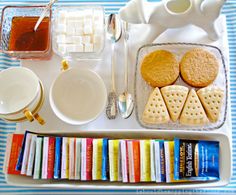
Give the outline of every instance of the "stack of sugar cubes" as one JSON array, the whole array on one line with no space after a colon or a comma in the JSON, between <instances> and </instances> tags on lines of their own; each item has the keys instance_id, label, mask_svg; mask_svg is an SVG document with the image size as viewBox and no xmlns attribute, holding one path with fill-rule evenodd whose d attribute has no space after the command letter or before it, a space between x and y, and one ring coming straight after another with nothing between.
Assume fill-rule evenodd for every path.
<instances>
[{"instance_id":1,"label":"stack of sugar cubes","mask_svg":"<svg viewBox=\"0 0 236 195\"><path fill-rule=\"evenodd\" d=\"M92 52L97 53L101 52L104 46L104 13L102 8L88 8L84 8L74 9L75 8L69 9L71 8L62 9L58 10L55 20L55 24L54 28L56 32L54 41L56 42L56 49L59 53L63 55L65 54L79 52L79 53L84 52Z\"/></svg>"}]
</instances>

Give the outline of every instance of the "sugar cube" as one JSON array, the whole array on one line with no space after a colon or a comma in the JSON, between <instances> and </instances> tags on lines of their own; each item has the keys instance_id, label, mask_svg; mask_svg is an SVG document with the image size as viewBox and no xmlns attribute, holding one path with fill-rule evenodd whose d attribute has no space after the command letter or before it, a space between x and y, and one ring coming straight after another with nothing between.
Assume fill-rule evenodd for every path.
<instances>
[{"instance_id":1,"label":"sugar cube","mask_svg":"<svg viewBox=\"0 0 236 195\"><path fill-rule=\"evenodd\" d=\"M104 30L103 25L97 25L97 23L94 27L94 33L97 34L103 34L104 32Z\"/></svg>"},{"instance_id":2,"label":"sugar cube","mask_svg":"<svg viewBox=\"0 0 236 195\"><path fill-rule=\"evenodd\" d=\"M65 43L73 43L73 36L66 36Z\"/></svg>"},{"instance_id":3,"label":"sugar cube","mask_svg":"<svg viewBox=\"0 0 236 195\"><path fill-rule=\"evenodd\" d=\"M100 10L94 10L93 13L93 18L96 19L104 17L103 16L103 12Z\"/></svg>"},{"instance_id":4,"label":"sugar cube","mask_svg":"<svg viewBox=\"0 0 236 195\"><path fill-rule=\"evenodd\" d=\"M82 41L85 45L86 44L91 42L91 37L89 36L82 36Z\"/></svg>"},{"instance_id":5,"label":"sugar cube","mask_svg":"<svg viewBox=\"0 0 236 195\"><path fill-rule=\"evenodd\" d=\"M66 19L66 14L67 16L68 12L63 10L64 11L59 11L58 14L58 20L59 22Z\"/></svg>"},{"instance_id":6,"label":"sugar cube","mask_svg":"<svg viewBox=\"0 0 236 195\"><path fill-rule=\"evenodd\" d=\"M75 13L77 14L77 18L80 20L82 20L84 17L84 11L83 10L79 10Z\"/></svg>"},{"instance_id":7,"label":"sugar cube","mask_svg":"<svg viewBox=\"0 0 236 195\"><path fill-rule=\"evenodd\" d=\"M100 43L95 43L94 46L94 50L95 52L99 52L102 48L102 44Z\"/></svg>"},{"instance_id":8,"label":"sugar cube","mask_svg":"<svg viewBox=\"0 0 236 195\"><path fill-rule=\"evenodd\" d=\"M67 30L66 34L69 35L76 35L76 29L74 28L67 28Z\"/></svg>"},{"instance_id":9,"label":"sugar cube","mask_svg":"<svg viewBox=\"0 0 236 195\"><path fill-rule=\"evenodd\" d=\"M93 52L93 44L87 43L85 44L84 45L84 51L87 52Z\"/></svg>"},{"instance_id":10,"label":"sugar cube","mask_svg":"<svg viewBox=\"0 0 236 195\"><path fill-rule=\"evenodd\" d=\"M85 14L83 15L87 18L92 18L93 14L93 10L91 9L85 9L83 14Z\"/></svg>"},{"instance_id":11,"label":"sugar cube","mask_svg":"<svg viewBox=\"0 0 236 195\"><path fill-rule=\"evenodd\" d=\"M84 47L83 44L76 44L76 52L83 52L84 51Z\"/></svg>"},{"instance_id":12,"label":"sugar cube","mask_svg":"<svg viewBox=\"0 0 236 195\"><path fill-rule=\"evenodd\" d=\"M85 18L84 21L84 26L88 26L86 25L91 26L93 25L93 23L92 18Z\"/></svg>"},{"instance_id":13,"label":"sugar cube","mask_svg":"<svg viewBox=\"0 0 236 195\"><path fill-rule=\"evenodd\" d=\"M78 44L82 43L82 37L80 36L73 36L73 42L76 43L80 43Z\"/></svg>"},{"instance_id":14,"label":"sugar cube","mask_svg":"<svg viewBox=\"0 0 236 195\"><path fill-rule=\"evenodd\" d=\"M76 11L69 11L66 17L69 21L70 20L77 19L77 15Z\"/></svg>"},{"instance_id":15,"label":"sugar cube","mask_svg":"<svg viewBox=\"0 0 236 195\"><path fill-rule=\"evenodd\" d=\"M66 36L62 34L63 35L57 35L56 40L57 38L57 43L66 43Z\"/></svg>"},{"instance_id":16,"label":"sugar cube","mask_svg":"<svg viewBox=\"0 0 236 195\"><path fill-rule=\"evenodd\" d=\"M92 25L85 25L84 28L84 34L92 34L93 32L93 30Z\"/></svg>"},{"instance_id":17,"label":"sugar cube","mask_svg":"<svg viewBox=\"0 0 236 195\"><path fill-rule=\"evenodd\" d=\"M69 20L67 20L67 28L69 29L76 28L77 24L77 21Z\"/></svg>"},{"instance_id":18,"label":"sugar cube","mask_svg":"<svg viewBox=\"0 0 236 195\"><path fill-rule=\"evenodd\" d=\"M66 25L64 24L57 24L56 27L56 32L59 33L66 33Z\"/></svg>"},{"instance_id":19,"label":"sugar cube","mask_svg":"<svg viewBox=\"0 0 236 195\"><path fill-rule=\"evenodd\" d=\"M74 35L83 35L84 34L84 30L83 27L76 27L75 30L76 34Z\"/></svg>"},{"instance_id":20,"label":"sugar cube","mask_svg":"<svg viewBox=\"0 0 236 195\"><path fill-rule=\"evenodd\" d=\"M93 39L93 43L101 43L103 39L103 37L102 36L98 34L94 34Z\"/></svg>"},{"instance_id":21,"label":"sugar cube","mask_svg":"<svg viewBox=\"0 0 236 195\"><path fill-rule=\"evenodd\" d=\"M76 52L76 45L74 44L67 44L66 46L66 50L68 53L72 52Z\"/></svg>"},{"instance_id":22,"label":"sugar cube","mask_svg":"<svg viewBox=\"0 0 236 195\"><path fill-rule=\"evenodd\" d=\"M66 44L58 44L58 51L63 54L67 53L66 52L66 47L67 49Z\"/></svg>"},{"instance_id":23,"label":"sugar cube","mask_svg":"<svg viewBox=\"0 0 236 195\"><path fill-rule=\"evenodd\" d=\"M84 25L83 20L76 20L76 26L74 27L79 28L83 28Z\"/></svg>"}]
</instances>

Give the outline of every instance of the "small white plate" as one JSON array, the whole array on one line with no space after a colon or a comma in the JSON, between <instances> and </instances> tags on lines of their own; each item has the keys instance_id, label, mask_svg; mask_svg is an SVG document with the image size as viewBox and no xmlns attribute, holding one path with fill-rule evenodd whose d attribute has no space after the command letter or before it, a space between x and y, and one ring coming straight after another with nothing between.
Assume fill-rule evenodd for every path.
<instances>
[{"instance_id":1,"label":"small white plate","mask_svg":"<svg viewBox=\"0 0 236 195\"><path fill-rule=\"evenodd\" d=\"M49 96L50 100L50 104L52 109L59 119L69 124L75 125L79 125L87 123L92 121L98 117L104 109L106 104L107 97L107 93L105 85L101 77L97 73L93 71L88 69L74 68L70 68L64 71L56 78L51 87Z\"/></svg>"}]
</instances>

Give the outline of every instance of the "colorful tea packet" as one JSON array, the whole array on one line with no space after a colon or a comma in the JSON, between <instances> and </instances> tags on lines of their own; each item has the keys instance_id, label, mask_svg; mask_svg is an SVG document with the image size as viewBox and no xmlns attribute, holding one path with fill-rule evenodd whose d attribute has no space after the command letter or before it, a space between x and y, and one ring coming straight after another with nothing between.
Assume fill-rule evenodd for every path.
<instances>
[{"instance_id":1,"label":"colorful tea packet","mask_svg":"<svg viewBox=\"0 0 236 195\"><path fill-rule=\"evenodd\" d=\"M139 140L128 140L127 143L128 154L129 172L129 180L131 183L135 183L140 182L140 149Z\"/></svg>"},{"instance_id":2,"label":"colorful tea packet","mask_svg":"<svg viewBox=\"0 0 236 195\"><path fill-rule=\"evenodd\" d=\"M26 175L28 163L29 155L30 147L32 136L34 134L30 133L27 133L26 136L24 150L22 164L21 169L21 173L22 175Z\"/></svg>"},{"instance_id":3,"label":"colorful tea packet","mask_svg":"<svg viewBox=\"0 0 236 195\"><path fill-rule=\"evenodd\" d=\"M69 180L74 180L75 178L75 138L69 138Z\"/></svg>"},{"instance_id":4,"label":"colorful tea packet","mask_svg":"<svg viewBox=\"0 0 236 195\"><path fill-rule=\"evenodd\" d=\"M175 158L175 168L174 175L176 180L180 180L182 179L194 181L196 180L198 181L219 180L219 141L189 140L179 139L175 139L175 150L174 154Z\"/></svg>"},{"instance_id":5,"label":"colorful tea packet","mask_svg":"<svg viewBox=\"0 0 236 195\"><path fill-rule=\"evenodd\" d=\"M155 140L150 140L150 171L151 181L154 182L156 181L155 166Z\"/></svg>"},{"instance_id":6,"label":"colorful tea packet","mask_svg":"<svg viewBox=\"0 0 236 195\"><path fill-rule=\"evenodd\" d=\"M55 154L54 169L54 174L53 178L56 179L60 179L61 177L61 164L62 148L62 137L56 137L55 140Z\"/></svg>"},{"instance_id":7,"label":"colorful tea packet","mask_svg":"<svg viewBox=\"0 0 236 195\"><path fill-rule=\"evenodd\" d=\"M69 141L68 139L70 138L66 137L63 137L62 140L62 150L61 165L61 179L68 179L69 177Z\"/></svg>"},{"instance_id":8,"label":"colorful tea packet","mask_svg":"<svg viewBox=\"0 0 236 195\"><path fill-rule=\"evenodd\" d=\"M120 153L119 144L119 140L109 140L108 144L109 148L108 152L109 154L109 167L110 181L121 181L121 172Z\"/></svg>"},{"instance_id":9,"label":"colorful tea packet","mask_svg":"<svg viewBox=\"0 0 236 195\"><path fill-rule=\"evenodd\" d=\"M106 138L103 139L102 155L102 180L107 180L109 175L109 170L108 161L109 163L108 156L108 139Z\"/></svg>"},{"instance_id":10,"label":"colorful tea packet","mask_svg":"<svg viewBox=\"0 0 236 195\"><path fill-rule=\"evenodd\" d=\"M33 172L33 168L35 157L35 153L36 143L37 135L32 135L30 146L28 161L27 169L26 174L28 176L32 176Z\"/></svg>"},{"instance_id":11,"label":"colorful tea packet","mask_svg":"<svg viewBox=\"0 0 236 195\"><path fill-rule=\"evenodd\" d=\"M92 160L93 142L93 138L82 138L81 141L81 180L84 181L88 181L92 180Z\"/></svg>"},{"instance_id":12,"label":"colorful tea packet","mask_svg":"<svg viewBox=\"0 0 236 195\"><path fill-rule=\"evenodd\" d=\"M52 179L54 174L54 169L55 153L55 137L49 137L48 148L48 160L47 175L47 179Z\"/></svg>"},{"instance_id":13,"label":"colorful tea packet","mask_svg":"<svg viewBox=\"0 0 236 195\"><path fill-rule=\"evenodd\" d=\"M155 148L155 170L156 182L165 182L166 180L165 162L165 156L164 145L164 141L162 140L155 140L155 144L154 142Z\"/></svg>"},{"instance_id":14,"label":"colorful tea packet","mask_svg":"<svg viewBox=\"0 0 236 195\"><path fill-rule=\"evenodd\" d=\"M41 137L37 136L36 143L36 150L35 155L34 170L33 179L41 179L42 167L42 160L43 144L43 137L39 136Z\"/></svg>"},{"instance_id":15,"label":"colorful tea packet","mask_svg":"<svg viewBox=\"0 0 236 195\"><path fill-rule=\"evenodd\" d=\"M81 139L79 138L75 138L75 180L79 180L81 177L80 178L81 174L81 170L80 172L81 168Z\"/></svg>"},{"instance_id":16,"label":"colorful tea packet","mask_svg":"<svg viewBox=\"0 0 236 195\"><path fill-rule=\"evenodd\" d=\"M151 180L151 172L150 155L150 150L151 152L150 145L150 140L140 140L140 181L145 182L150 182Z\"/></svg>"},{"instance_id":17,"label":"colorful tea packet","mask_svg":"<svg viewBox=\"0 0 236 195\"><path fill-rule=\"evenodd\" d=\"M25 145L27 134L30 132L26 131L24 135L24 137L22 143L21 151L20 152L16 166L16 170L19 171L21 171L23 158L24 155Z\"/></svg>"},{"instance_id":18,"label":"colorful tea packet","mask_svg":"<svg viewBox=\"0 0 236 195\"><path fill-rule=\"evenodd\" d=\"M22 145L22 143L24 136L23 134L15 134L11 135L11 141L8 143L11 143L11 146L9 146L10 155L9 156L7 164L6 162L7 170L7 174L12 174L19 175L20 173L20 171L16 170L16 166L18 159L18 157L20 153ZM8 145L7 146L8 148Z\"/></svg>"},{"instance_id":19,"label":"colorful tea packet","mask_svg":"<svg viewBox=\"0 0 236 195\"><path fill-rule=\"evenodd\" d=\"M168 183L175 182L174 177L174 141L164 141L165 158L165 162L166 176L166 182Z\"/></svg>"},{"instance_id":20,"label":"colorful tea packet","mask_svg":"<svg viewBox=\"0 0 236 195\"><path fill-rule=\"evenodd\" d=\"M43 137L43 150L42 165L42 170L41 179L47 179L48 162L48 155L49 141L49 137Z\"/></svg>"},{"instance_id":21,"label":"colorful tea packet","mask_svg":"<svg viewBox=\"0 0 236 195\"><path fill-rule=\"evenodd\" d=\"M121 164L122 178L122 182L126 183L129 182L129 174L128 167L129 169L128 162L128 155L127 144L127 140L120 140L120 147L119 145L120 149L121 153L120 152L121 158Z\"/></svg>"}]
</instances>

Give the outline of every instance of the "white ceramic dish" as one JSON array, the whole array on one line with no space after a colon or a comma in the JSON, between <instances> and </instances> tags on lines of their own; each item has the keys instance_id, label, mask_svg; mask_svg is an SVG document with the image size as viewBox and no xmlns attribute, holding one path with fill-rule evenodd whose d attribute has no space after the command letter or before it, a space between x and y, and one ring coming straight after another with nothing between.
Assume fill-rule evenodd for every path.
<instances>
[{"instance_id":1,"label":"white ceramic dish","mask_svg":"<svg viewBox=\"0 0 236 195\"><path fill-rule=\"evenodd\" d=\"M220 180L212 182L178 183L167 184L165 183L139 183L135 184L116 182L93 181L89 182L74 181L64 180L33 180L32 177L10 175L6 175L6 180L8 184L20 186L41 187L54 187L88 189L171 189L175 188L176 189L199 188L208 187L223 186L228 184L230 179L231 173L231 165L228 163L231 162L231 152L230 139L225 134L219 133L210 133L194 132L166 131L160 131L146 130L144 131L128 130L125 132L121 132L118 130L102 130L100 131L83 131L79 132L67 131L52 131L49 133L55 135L59 134L65 136L90 137L95 137L93 138L102 137L113 138L117 139L122 138L139 139L139 138L143 139L154 138L168 139L169 140L175 137L181 138L205 140L216 140L220 142L220 156L219 160L220 168Z\"/></svg>"},{"instance_id":2,"label":"white ceramic dish","mask_svg":"<svg viewBox=\"0 0 236 195\"><path fill-rule=\"evenodd\" d=\"M81 125L92 121L96 119L104 110L106 104L107 94L106 88L104 83L101 77L95 72L91 70L85 69L74 68L70 68L67 70L62 71L52 84L49 97L51 107L55 114L63 121L69 124L76 125Z\"/></svg>"}]
</instances>

